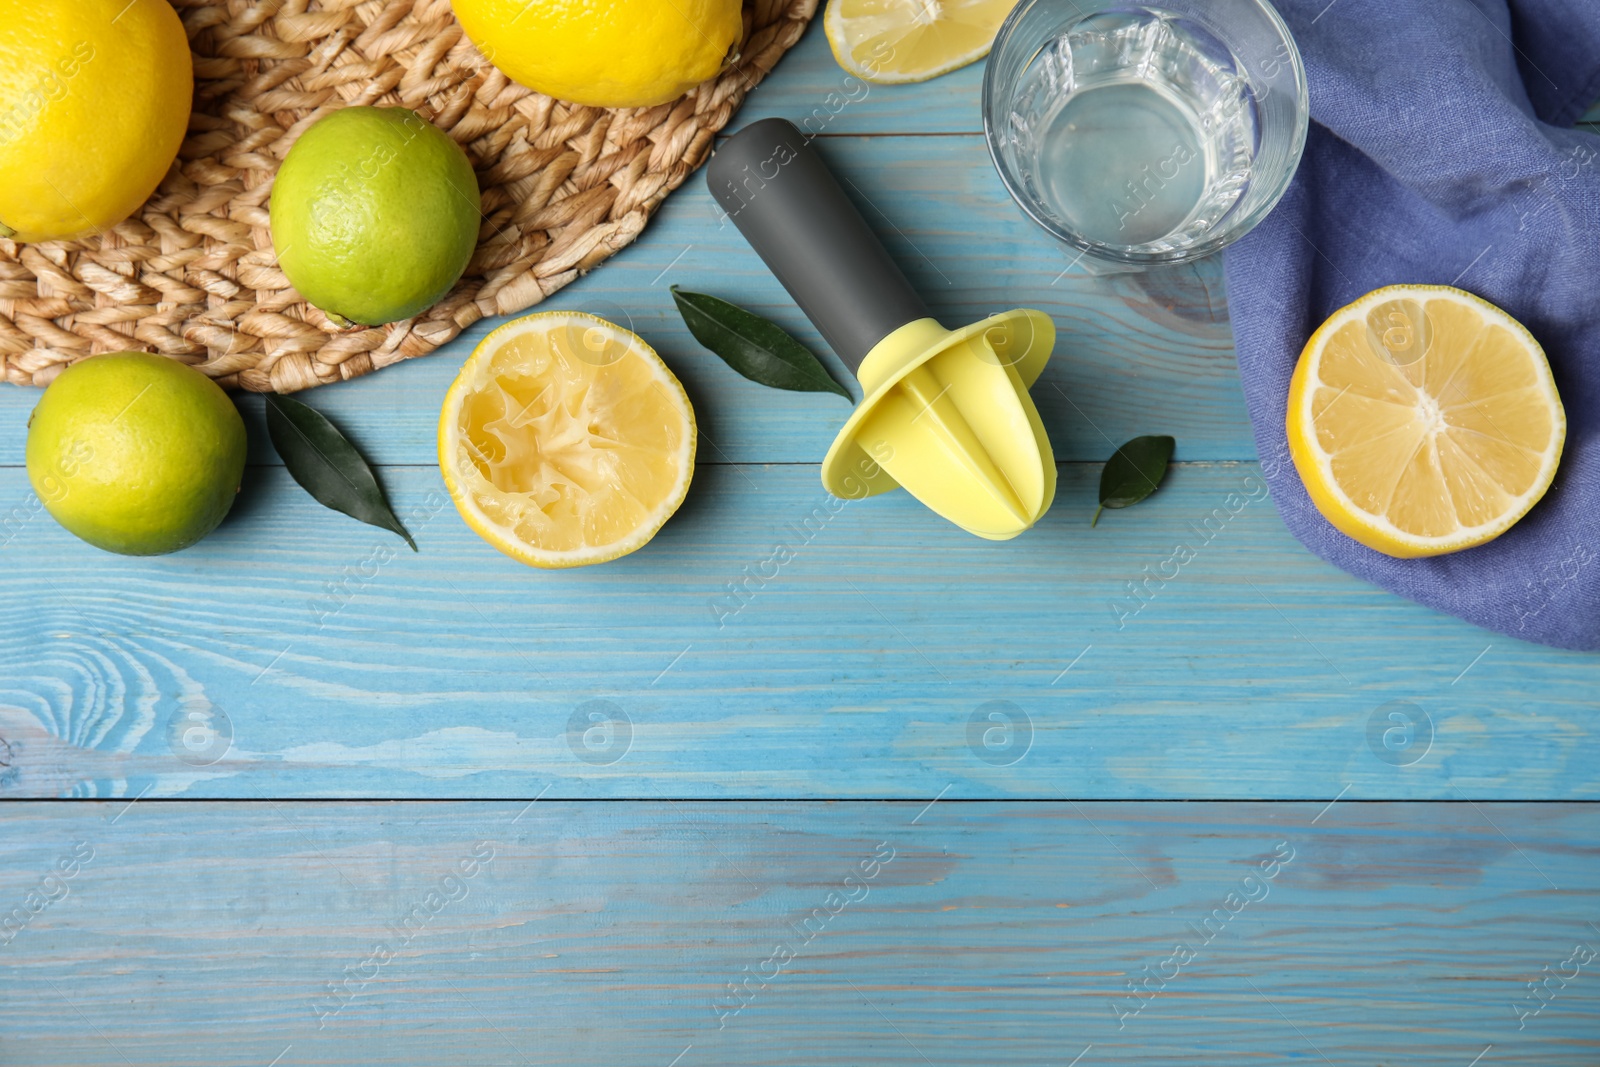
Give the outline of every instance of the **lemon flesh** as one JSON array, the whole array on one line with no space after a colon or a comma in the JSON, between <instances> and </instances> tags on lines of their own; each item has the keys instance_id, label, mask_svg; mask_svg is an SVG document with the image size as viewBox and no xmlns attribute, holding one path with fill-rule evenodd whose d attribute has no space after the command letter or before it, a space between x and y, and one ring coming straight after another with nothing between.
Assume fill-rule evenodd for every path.
<instances>
[{"instance_id":1,"label":"lemon flesh","mask_svg":"<svg viewBox=\"0 0 1600 1067\"><path fill-rule=\"evenodd\" d=\"M96 547L127 555L156 555L188 547L213 530L228 512L239 489L246 455L246 432L238 410L223 390L201 372L167 357L133 352L95 356L66 368L46 390L30 419L25 461L32 486L50 514L70 532Z\"/></svg>"},{"instance_id":2,"label":"lemon flesh","mask_svg":"<svg viewBox=\"0 0 1600 1067\"><path fill-rule=\"evenodd\" d=\"M918 82L961 68L987 55L1001 23L1015 6L1018 0L830 0L824 18L825 32L837 62L846 70L869 82L888 84Z\"/></svg>"},{"instance_id":3,"label":"lemon flesh","mask_svg":"<svg viewBox=\"0 0 1600 1067\"><path fill-rule=\"evenodd\" d=\"M743 30L740 0L555 0L452 0L453 11L470 39L491 63L513 80L537 92L579 104L601 107L642 107L670 102L720 71Z\"/></svg>"},{"instance_id":4,"label":"lemon flesh","mask_svg":"<svg viewBox=\"0 0 1600 1067\"><path fill-rule=\"evenodd\" d=\"M0 232L24 242L79 238L105 231L126 219L150 197L169 170L186 133L193 95L192 61L184 28L168 0L0 0Z\"/></svg>"},{"instance_id":5,"label":"lemon flesh","mask_svg":"<svg viewBox=\"0 0 1600 1067\"><path fill-rule=\"evenodd\" d=\"M694 413L681 384L651 348L637 336L597 317L575 312L550 312L523 317L494 330L477 347L445 396L439 429L439 457L445 483L466 523L495 548L524 563L548 569L604 562L634 551L649 541L681 504L692 478L697 438Z\"/></svg>"},{"instance_id":6,"label":"lemon flesh","mask_svg":"<svg viewBox=\"0 0 1600 1067\"><path fill-rule=\"evenodd\" d=\"M1394 557L1436 556L1483 544L1509 529L1543 496L1553 480L1565 440L1565 415L1544 351L1523 326L1503 311L1469 293L1443 286L1394 286L1372 292L1332 316L1308 341L1291 381L1286 431L1293 461L1316 507L1334 526L1361 543Z\"/></svg>"},{"instance_id":7,"label":"lemon flesh","mask_svg":"<svg viewBox=\"0 0 1600 1067\"><path fill-rule=\"evenodd\" d=\"M481 222L479 185L465 152L445 133L406 108L347 107L327 115L302 134L277 172L271 197L271 228L275 253L289 281L304 298L342 324L380 325L413 317L443 298L460 278L474 253Z\"/></svg>"}]
</instances>

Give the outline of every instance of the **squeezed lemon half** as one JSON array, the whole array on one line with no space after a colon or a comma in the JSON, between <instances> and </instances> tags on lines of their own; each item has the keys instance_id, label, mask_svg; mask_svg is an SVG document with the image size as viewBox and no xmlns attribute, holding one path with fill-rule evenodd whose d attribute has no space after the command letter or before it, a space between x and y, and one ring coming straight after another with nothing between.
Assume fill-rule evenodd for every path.
<instances>
[{"instance_id":1,"label":"squeezed lemon half","mask_svg":"<svg viewBox=\"0 0 1600 1067\"><path fill-rule=\"evenodd\" d=\"M1378 289L1332 315L1307 341L1292 379L1286 416L1290 454L1313 502L1332 525L1366 546L1395 557L1433 556L1481 545L1508 530L1542 497L1552 482L1564 446L1565 414L1544 351L1526 329L1504 311L1471 294L1445 286L1404 285Z\"/></svg>"},{"instance_id":2,"label":"squeezed lemon half","mask_svg":"<svg viewBox=\"0 0 1600 1067\"><path fill-rule=\"evenodd\" d=\"M959 68L986 56L1000 25L1018 0L830 0L824 19L824 30L836 59L842 68L871 83L906 83L923 81Z\"/></svg>"},{"instance_id":3,"label":"squeezed lemon half","mask_svg":"<svg viewBox=\"0 0 1600 1067\"><path fill-rule=\"evenodd\" d=\"M447 487L466 524L493 546L521 562L544 568L563 568L603 562L630 553L647 543L682 503L692 478L697 438L695 415L681 384L652 349L633 333L592 315L562 311L530 315L498 327L478 345L445 396L438 433L439 459Z\"/></svg>"}]
</instances>

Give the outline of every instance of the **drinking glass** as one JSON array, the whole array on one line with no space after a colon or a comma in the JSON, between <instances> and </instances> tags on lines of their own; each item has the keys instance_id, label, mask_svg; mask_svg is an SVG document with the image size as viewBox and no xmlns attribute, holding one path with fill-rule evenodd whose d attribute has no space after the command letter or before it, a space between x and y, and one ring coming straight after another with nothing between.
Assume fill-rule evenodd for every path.
<instances>
[{"instance_id":1,"label":"drinking glass","mask_svg":"<svg viewBox=\"0 0 1600 1067\"><path fill-rule=\"evenodd\" d=\"M1281 199L1299 163L1309 123L1308 92L1303 62L1285 23L1266 0L1162 0L1149 4L1061 0L1022 0L999 29L984 79L983 107L987 143L1001 179L1017 203L1046 230L1100 262L1124 268L1195 260L1227 246L1255 226Z\"/></svg>"}]
</instances>

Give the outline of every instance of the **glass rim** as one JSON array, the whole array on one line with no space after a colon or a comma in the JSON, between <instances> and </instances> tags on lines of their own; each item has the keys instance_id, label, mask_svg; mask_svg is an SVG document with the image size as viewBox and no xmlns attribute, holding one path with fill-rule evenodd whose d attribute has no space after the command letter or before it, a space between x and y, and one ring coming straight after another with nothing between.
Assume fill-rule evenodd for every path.
<instances>
[{"instance_id":1,"label":"glass rim","mask_svg":"<svg viewBox=\"0 0 1600 1067\"><path fill-rule=\"evenodd\" d=\"M1061 242L1079 249L1081 253L1122 264L1141 265L1177 264L1198 260L1223 249L1254 229L1281 201L1299 168L1309 130L1309 87L1303 59L1294 38L1282 16L1268 0L1244 0L1264 15L1287 49L1295 87L1295 122L1288 153L1289 162L1267 196L1248 213L1226 219L1226 225L1205 240L1180 249L1140 251L1133 247L1103 243L1066 228L1042 213L1004 160L993 114L999 85L999 56L1025 15L1049 0L1024 0L1011 10L997 31L985 69L982 96L982 112L985 140L992 162L1008 194L1027 216ZM1121 7L1144 7L1142 0L1107 0L1082 13L1079 21ZM1229 39L1206 19L1194 18L1226 45ZM1149 0L1148 6L1160 7L1160 0Z\"/></svg>"}]
</instances>

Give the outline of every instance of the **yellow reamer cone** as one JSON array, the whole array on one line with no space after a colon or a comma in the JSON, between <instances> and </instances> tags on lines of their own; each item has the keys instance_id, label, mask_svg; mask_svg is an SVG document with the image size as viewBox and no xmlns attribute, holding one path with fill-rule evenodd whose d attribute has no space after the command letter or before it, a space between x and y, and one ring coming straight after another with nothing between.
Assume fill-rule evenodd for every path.
<instances>
[{"instance_id":1,"label":"yellow reamer cone","mask_svg":"<svg viewBox=\"0 0 1600 1067\"><path fill-rule=\"evenodd\" d=\"M935 512L976 536L997 540L1011 539L1032 526L1052 504L1057 479L1050 444L1028 391L1050 356L1055 333L1052 321L1041 312L1018 309L952 332L931 318L916 319L895 330L868 354L857 373L866 395L835 440L822 465L822 483L834 496L871 495L901 486ZM865 492L850 492L852 474L865 483Z\"/></svg>"},{"instance_id":2,"label":"yellow reamer cone","mask_svg":"<svg viewBox=\"0 0 1600 1067\"><path fill-rule=\"evenodd\" d=\"M1010 311L951 332L936 322L801 132L785 120L771 119L751 124L718 149L707 174L715 198L858 379L865 396L837 436L822 465L822 484L836 496L858 498L902 487L935 512L976 536L1004 541L1030 528L1049 508L1055 492L1055 466L1049 441L1028 391L1052 353L1056 329L1047 315L1033 310Z\"/></svg>"}]
</instances>

